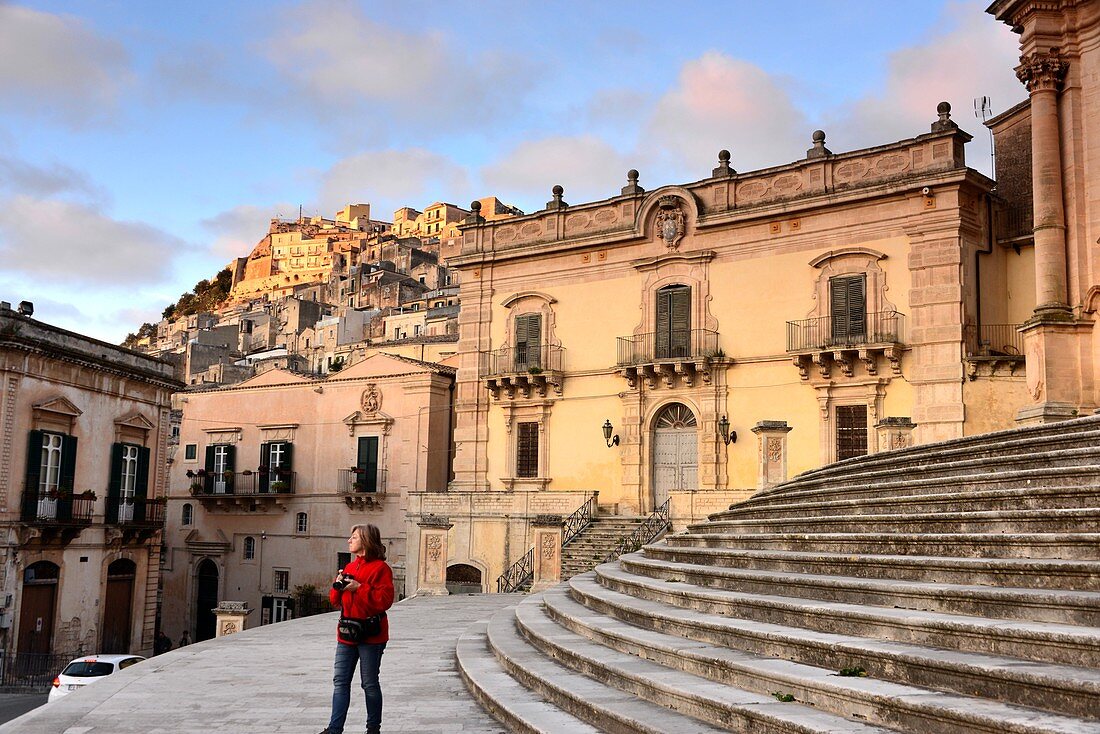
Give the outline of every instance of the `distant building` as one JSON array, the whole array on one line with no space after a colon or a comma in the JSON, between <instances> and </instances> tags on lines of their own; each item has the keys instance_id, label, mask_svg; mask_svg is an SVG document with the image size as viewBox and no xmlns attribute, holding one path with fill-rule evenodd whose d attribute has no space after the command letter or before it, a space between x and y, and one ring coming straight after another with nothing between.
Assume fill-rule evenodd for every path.
<instances>
[{"instance_id":1,"label":"distant building","mask_svg":"<svg viewBox=\"0 0 1100 734\"><path fill-rule=\"evenodd\" d=\"M0 610L0 642L9 656L52 654L68 657L86 653L152 653L155 628L170 425L170 396L180 386L168 363L39 322L0 303L0 436L0 494L4 499L0 522L8 541L0 549L0 602L10 599Z\"/></svg>"}]
</instances>

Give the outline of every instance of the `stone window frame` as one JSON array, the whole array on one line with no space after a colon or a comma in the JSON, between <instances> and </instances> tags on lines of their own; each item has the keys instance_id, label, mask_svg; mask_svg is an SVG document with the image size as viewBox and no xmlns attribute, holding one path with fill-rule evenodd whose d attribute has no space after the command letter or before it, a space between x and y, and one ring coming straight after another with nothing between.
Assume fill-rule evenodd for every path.
<instances>
[{"instance_id":1,"label":"stone window frame","mask_svg":"<svg viewBox=\"0 0 1100 734\"><path fill-rule=\"evenodd\" d=\"M520 403L511 401L503 406L506 436L505 459L505 476L500 480L508 490L545 490L552 481L549 459L549 431L552 401L548 400L536 400ZM518 432L515 428L516 423L538 423L538 477L517 477Z\"/></svg>"},{"instance_id":2,"label":"stone window frame","mask_svg":"<svg viewBox=\"0 0 1100 734\"><path fill-rule=\"evenodd\" d=\"M295 516L295 533L298 535L305 535L309 533L309 522L308 513L304 512L297 512Z\"/></svg>"},{"instance_id":3,"label":"stone window frame","mask_svg":"<svg viewBox=\"0 0 1100 734\"><path fill-rule=\"evenodd\" d=\"M881 381L876 380L851 384L834 384L820 388L818 398L822 422L820 433L820 453L822 465L837 461L837 429L836 406L862 405L867 407L867 455L878 453L877 432L874 427L880 417L884 415L884 404L886 393L886 385Z\"/></svg>"},{"instance_id":4,"label":"stone window frame","mask_svg":"<svg viewBox=\"0 0 1100 734\"><path fill-rule=\"evenodd\" d=\"M272 594L289 594L291 586L291 569L288 567L274 567L272 570ZM281 588L278 584L280 577L285 579L285 586ZM285 576L281 577L280 574L285 574Z\"/></svg>"},{"instance_id":5,"label":"stone window frame","mask_svg":"<svg viewBox=\"0 0 1100 734\"><path fill-rule=\"evenodd\" d=\"M242 545L241 554L242 562L250 563L254 563L256 558L256 541L254 536L249 535L242 538Z\"/></svg>"},{"instance_id":6,"label":"stone window frame","mask_svg":"<svg viewBox=\"0 0 1100 734\"><path fill-rule=\"evenodd\" d=\"M536 291L522 291L514 293L503 300L500 305L508 310L505 321L505 335L500 347L501 351L515 348L516 322L518 317L535 314L541 315L541 323L540 344L544 346L560 346L556 332L556 315L553 305L558 301L553 296Z\"/></svg>"},{"instance_id":7,"label":"stone window frame","mask_svg":"<svg viewBox=\"0 0 1100 734\"><path fill-rule=\"evenodd\" d=\"M868 314L889 311L897 311L897 307L887 298L888 287L885 272L879 263L889 257L884 253L867 247L848 247L828 251L817 256L809 262L810 267L820 270L813 285L811 297L814 303L806 318L811 319L831 316L830 280L839 276L862 275L866 277L865 294L866 302L865 307Z\"/></svg>"},{"instance_id":8,"label":"stone window frame","mask_svg":"<svg viewBox=\"0 0 1100 734\"><path fill-rule=\"evenodd\" d=\"M194 524L194 505L189 502L184 502L181 507L181 512L180 521L181 527L192 527Z\"/></svg>"}]
</instances>

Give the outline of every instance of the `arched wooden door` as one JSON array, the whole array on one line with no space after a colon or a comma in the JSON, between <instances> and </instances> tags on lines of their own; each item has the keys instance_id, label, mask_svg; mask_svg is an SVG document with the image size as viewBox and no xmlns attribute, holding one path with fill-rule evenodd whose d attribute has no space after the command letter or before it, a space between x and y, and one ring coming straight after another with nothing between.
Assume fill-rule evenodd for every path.
<instances>
[{"instance_id":1,"label":"arched wooden door","mask_svg":"<svg viewBox=\"0 0 1100 734\"><path fill-rule=\"evenodd\" d=\"M195 640L200 641L215 638L216 628L216 617L212 609L218 605L219 572L216 564L211 559L205 559L199 564L197 575L195 611L196 628Z\"/></svg>"},{"instance_id":2,"label":"arched wooden door","mask_svg":"<svg viewBox=\"0 0 1100 734\"><path fill-rule=\"evenodd\" d=\"M121 654L130 652L134 582L136 575L136 564L130 559L120 559L111 563L108 568L104 606L103 629L101 648L102 653L117 653Z\"/></svg>"},{"instance_id":3,"label":"arched wooden door","mask_svg":"<svg viewBox=\"0 0 1100 734\"><path fill-rule=\"evenodd\" d=\"M59 566L44 560L33 564L24 571L20 607L20 617L17 648L19 653L46 654L51 652L59 572Z\"/></svg>"},{"instance_id":4,"label":"arched wooden door","mask_svg":"<svg viewBox=\"0 0 1100 734\"><path fill-rule=\"evenodd\" d=\"M672 490L697 489L698 463L698 434L696 417L691 409L680 403L674 403L663 408L656 418L653 425L652 458L652 488L653 510L667 501Z\"/></svg>"}]
</instances>

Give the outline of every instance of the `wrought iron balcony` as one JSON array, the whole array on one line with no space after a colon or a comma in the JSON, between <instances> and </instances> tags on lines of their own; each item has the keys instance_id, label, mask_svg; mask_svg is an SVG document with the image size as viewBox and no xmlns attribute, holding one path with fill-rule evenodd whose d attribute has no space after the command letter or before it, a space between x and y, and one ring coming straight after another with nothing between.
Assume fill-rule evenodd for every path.
<instances>
[{"instance_id":1,"label":"wrought iron balcony","mask_svg":"<svg viewBox=\"0 0 1100 734\"><path fill-rule=\"evenodd\" d=\"M725 362L725 355L719 346L719 335L716 331L704 329L675 329L617 338L617 364L620 373L632 389L640 378L652 389L662 382L670 388L678 378L685 386L693 386L698 378L705 384L710 384L712 364Z\"/></svg>"},{"instance_id":2,"label":"wrought iron balcony","mask_svg":"<svg viewBox=\"0 0 1100 734\"><path fill-rule=\"evenodd\" d=\"M262 470L258 469L215 473L198 472L191 476L190 494L209 508L234 507L252 509L267 503L284 506L287 497L294 494L296 486L296 473L287 469L276 469Z\"/></svg>"},{"instance_id":3,"label":"wrought iron balcony","mask_svg":"<svg viewBox=\"0 0 1100 734\"><path fill-rule=\"evenodd\" d=\"M846 377L853 375L855 362L861 362L870 376L877 374L880 358L888 360L894 374L900 375L901 348L904 343L905 315L894 311L866 313L863 320L851 317L837 318L830 316L787 322L787 349L804 380L808 379L810 364L816 365L822 377L830 377L832 366L838 366Z\"/></svg>"},{"instance_id":4,"label":"wrought iron balcony","mask_svg":"<svg viewBox=\"0 0 1100 734\"><path fill-rule=\"evenodd\" d=\"M358 467L339 469L338 484L338 491L348 506L358 509L381 507L385 494L385 484L386 474L385 469L380 470L373 486L366 474L366 470Z\"/></svg>"},{"instance_id":5,"label":"wrought iron balcony","mask_svg":"<svg viewBox=\"0 0 1100 734\"><path fill-rule=\"evenodd\" d=\"M551 387L559 396L562 392L562 385L564 349L558 345L539 343L516 348L506 346L482 355L480 372L487 388L492 392L494 398L500 398L502 393L512 400L518 393L525 397L530 397L533 391L543 398Z\"/></svg>"},{"instance_id":6,"label":"wrought iron balcony","mask_svg":"<svg viewBox=\"0 0 1100 734\"><path fill-rule=\"evenodd\" d=\"M35 490L26 490L23 495L21 518L24 523L46 527L50 526L80 528L91 524L95 501L94 494L74 494L67 490Z\"/></svg>"},{"instance_id":7,"label":"wrought iron balcony","mask_svg":"<svg viewBox=\"0 0 1100 734\"><path fill-rule=\"evenodd\" d=\"M967 375L970 380L975 380L981 376L991 376L1000 373L1014 376L1025 364L1023 337L1018 331L1022 324L965 324L964 329L964 341L967 355L966 359Z\"/></svg>"},{"instance_id":8,"label":"wrought iron balcony","mask_svg":"<svg viewBox=\"0 0 1100 734\"><path fill-rule=\"evenodd\" d=\"M125 498L118 496L108 496L106 500L105 517L105 522L110 525L133 527L158 528L163 526L165 518L165 506L162 501L140 497Z\"/></svg>"}]
</instances>

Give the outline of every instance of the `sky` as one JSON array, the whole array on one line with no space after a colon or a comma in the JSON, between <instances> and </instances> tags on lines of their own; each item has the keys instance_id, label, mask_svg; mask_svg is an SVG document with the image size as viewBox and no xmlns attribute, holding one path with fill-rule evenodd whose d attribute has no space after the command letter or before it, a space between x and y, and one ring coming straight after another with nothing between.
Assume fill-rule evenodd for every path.
<instances>
[{"instance_id":1,"label":"sky","mask_svg":"<svg viewBox=\"0 0 1100 734\"><path fill-rule=\"evenodd\" d=\"M35 318L115 343L237 256L246 256L275 216L332 215L346 203L371 203L373 218L388 220L401 205L421 209L440 199L466 208L472 199L493 195L530 213L543 207L558 183L570 203L615 196L633 167L647 189L706 178L724 147L740 172L803 159L814 129L823 129L834 153L878 145L928 132L939 100L952 102L954 121L976 137L967 148L968 165L990 175L989 135L974 114L974 98L988 96L995 115L1027 96L1012 72L1018 60L1017 38L973 0L789 0L766 3L750 0L619 1L591 2L364 0L134 2L130 1L0 2L0 300L35 302Z\"/></svg>"}]
</instances>

